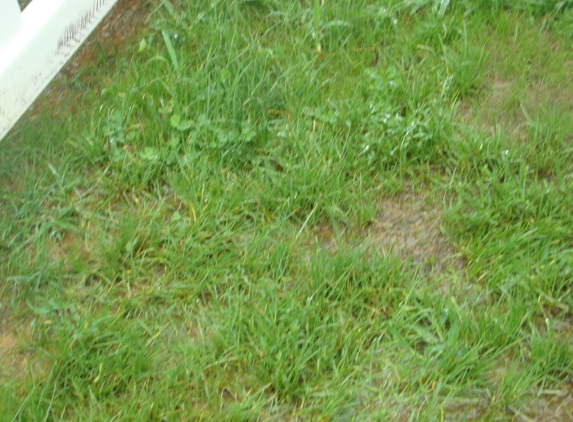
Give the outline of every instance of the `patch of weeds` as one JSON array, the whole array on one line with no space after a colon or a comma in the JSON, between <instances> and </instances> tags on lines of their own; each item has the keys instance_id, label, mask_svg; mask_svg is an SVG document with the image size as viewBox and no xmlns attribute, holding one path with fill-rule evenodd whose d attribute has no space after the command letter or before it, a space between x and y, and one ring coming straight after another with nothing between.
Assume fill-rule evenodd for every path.
<instances>
[{"instance_id":1,"label":"patch of weeds","mask_svg":"<svg viewBox=\"0 0 573 422\"><path fill-rule=\"evenodd\" d=\"M397 104L387 103L388 93L391 99L394 96L400 97L394 92L406 89L404 81L394 76L398 73L397 68L389 68L384 76L374 71L368 71L371 104L367 117L360 122L361 127L362 149L359 153L360 157L378 168L382 167L405 166L411 163L417 163L430 162L436 159L442 147L441 140L448 131L448 112L442 108L437 100L431 102L419 104L398 102Z\"/></svg>"}]
</instances>

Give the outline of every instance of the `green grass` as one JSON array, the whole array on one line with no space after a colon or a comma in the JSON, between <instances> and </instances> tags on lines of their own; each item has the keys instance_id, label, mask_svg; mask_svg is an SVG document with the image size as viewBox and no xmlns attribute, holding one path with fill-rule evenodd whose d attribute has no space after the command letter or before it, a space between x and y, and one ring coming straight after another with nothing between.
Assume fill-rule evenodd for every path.
<instances>
[{"instance_id":1,"label":"green grass","mask_svg":"<svg viewBox=\"0 0 573 422\"><path fill-rule=\"evenodd\" d=\"M0 359L1 420L241 420L452 420L514 420L518 418L573 417L571 390L573 379L573 234L573 102L573 10L571 2L493 1L226 1L156 2L148 30L111 64L103 50L83 72L57 83L67 94L25 118L0 145ZM454 258L445 261L433 250L434 237L415 247L427 256L421 261L401 247L413 233L402 233L393 250L381 247L378 224L400 225L400 221L381 221L385 207L407 195L437 212L438 239ZM430 233L425 219L417 223L422 233ZM17 345L4 346L15 332ZM320 239L324 226L330 239Z\"/></svg>"},{"instance_id":2,"label":"green grass","mask_svg":"<svg viewBox=\"0 0 573 422\"><path fill-rule=\"evenodd\" d=\"M32 1L30 0L18 0L18 4L19 6L22 10Z\"/></svg>"}]
</instances>

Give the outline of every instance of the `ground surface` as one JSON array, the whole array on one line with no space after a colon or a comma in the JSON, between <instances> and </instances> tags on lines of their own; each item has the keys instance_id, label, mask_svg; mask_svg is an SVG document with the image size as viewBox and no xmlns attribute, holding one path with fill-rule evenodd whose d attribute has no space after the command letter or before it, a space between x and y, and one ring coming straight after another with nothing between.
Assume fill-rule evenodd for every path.
<instances>
[{"instance_id":1,"label":"ground surface","mask_svg":"<svg viewBox=\"0 0 573 422\"><path fill-rule=\"evenodd\" d=\"M573 256L573 9L570 2L485 1L193 1L146 3L121 0L116 10L0 146L0 415L6 420L396 420L573 421L573 300L571 295Z\"/></svg>"}]
</instances>

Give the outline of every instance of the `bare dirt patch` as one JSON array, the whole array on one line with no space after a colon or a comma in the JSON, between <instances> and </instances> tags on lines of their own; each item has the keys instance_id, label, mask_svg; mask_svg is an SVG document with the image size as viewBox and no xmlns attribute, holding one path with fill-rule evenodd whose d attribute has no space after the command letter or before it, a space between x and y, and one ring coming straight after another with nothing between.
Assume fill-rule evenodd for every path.
<instances>
[{"instance_id":1,"label":"bare dirt patch","mask_svg":"<svg viewBox=\"0 0 573 422\"><path fill-rule=\"evenodd\" d=\"M8 331L9 332L4 332L0 334L0 355L5 359L11 355L18 344L18 339L14 332Z\"/></svg>"},{"instance_id":2,"label":"bare dirt patch","mask_svg":"<svg viewBox=\"0 0 573 422\"><path fill-rule=\"evenodd\" d=\"M63 261L71 255L77 254L81 251L82 239L78 236L69 232L65 232L59 239L52 238L48 240L47 245L47 252L50 257L56 262Z\"/></svg>"},{"instance_id":3,"label":"bare dirt patch","mask_svg":"<svg viewBox=\"0 0 573 422\"><path fill-rule=\"evenodd\" d=\"M529 118L534 119L540 114L547 113L557 110L565 114L573 112L573 63L570 59L572 53L571 48L561 35L549 29L539 30L539 25L535 23L524 25L523 19L506 11L507 28L513 34L509 36L505 31L485 33L484 50L488 52L487 74L479 92L460 100L457 117L463 122L490 133L502 130L509 138L520 141L527 141L529 134Z\"/></svg>"},{"instance_id":4,"label":"bare dirt patch","mask_svg":"<svg viewBox=\"0 0 573 422\"><path fill-rule=\"evenodd\" d=\"M121 48L135 38L145 27L144 23L150 12L149 1L145 0L119 0L109 13L94 31L94 32L82 45L82 46L65 67L64 72L70 72L75 73L82 67L92 64L96 62L97 55L106 52L110 53ZM107 57L113 60L113 55Z\"/></svg>"},{"instance_id":5,"label":"bare dirt patch","mask_svg":"<svg viewBox=\"0 0 573 422\"><path fill-rule=\"evenodd\" d=\"M424 264L427 270L433 273L441 273L450 268L461 269L462 262L455 257L455 251L445 235L441 232L442 220L442 212L434 206L427 203L423 195L411 194L404 194L396 197L385 199L382 203L381 211L369 231L370 242L381 249L383 253L398 252L402 255L410 258L415 262Z\"/></svg>"},{"instance_id":6,"label":"bare dirt patch","mask_svg":"<svg viewBox=\"0 0 573 422\"><path fill-rule=\"evenodd\" d=\"M516 412L516 421L521 422L541 421L548 422L566 422L573 421L573 387L570 385L558 390L546 391L531 399L526 407L519 412Z\"/></svg>"},{"instance_id":7,"label":"bare dirt patch","mask_svg":"<svg viewBox=\"0 0 573 422\"><path fill-rule=\"evenodd\" d=\"M519 81L504 79L500 76L494 78L486 83L483 91L479 98L461 101L458 110L461 121L474 126L488 133L493 133L502 130L509 138L523 142L528 140L530 124L529 118L535 119L539 113L548 112L552 110L560 110L573 113L573 74L569 83L564 86L550 84L543 81L538 81L524 88Z\"/></svg>"},{"instance_id":8,"label":"bare dirt patch","mask_svg":"<svg viewBox=\"0 0 573 422\"><path fill-rule=\"evenodd\" d=\"M383 255L395 254L421 265L422 270L429 276L436 276L451 269L459 271L463 268L463 261L456 252L441 229L442 223L442 211L428 201L424 194L404 193L394 197L386 198L380 202L380 210L375 219L368 227L360 230L347 230L342 237L345 242L361 244L369 248L378 249ZM335 232L330 226L320 226L315 228L315 240L311 243L319 244L324 248L332 252L337 252L338 246Z\"/></svg>"},{"instance_id":9,"label":"bare dirt patch","mask_svg":"<svg viewBox=\"0 0 573 422\"><path fill-rule=\"evenodd\" d=\"M0 327L0 383L3 380L12 380L21 377L26 371L30 361L34 361L29 353L26 352L20 347L22 338L29 335L29 331L20 327L10 327L5 324L4 327Z\"/></svg>"}]
</instances>

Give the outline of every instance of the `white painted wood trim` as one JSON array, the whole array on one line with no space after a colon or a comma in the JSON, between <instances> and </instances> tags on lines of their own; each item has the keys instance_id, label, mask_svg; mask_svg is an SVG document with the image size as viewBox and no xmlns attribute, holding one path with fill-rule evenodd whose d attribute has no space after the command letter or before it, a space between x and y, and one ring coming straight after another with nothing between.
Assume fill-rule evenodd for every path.
<instances>
[{"instance_id":1,"label":"white painted wood trim","mask_svg":"<svg viewBox=\"0 0 573 422\"><path fill-rule=\"evenodd\" d=\"M11 39L13 39L23 26L20 9L17 0L0 0L0 51L2 51L8 44Z\"/></svg>"},{"instance_id":2,"label":"white painted wood trim","mask_svg":"<svg viewBox=\"0 0 573 422\"><path fill-rule=\"evenodd\" d=\"M33 0L21 14L22 25L0 51L0 141L10 129L63 66L118 0ZM8 7L11 1L19 9L16 0L0 0L3 15L5 3ZM0 25L5 21L1 18Z\"/></svg>"}]
</instances>

